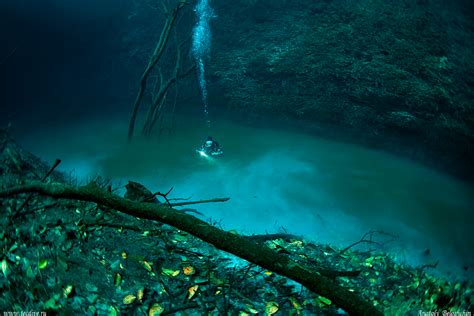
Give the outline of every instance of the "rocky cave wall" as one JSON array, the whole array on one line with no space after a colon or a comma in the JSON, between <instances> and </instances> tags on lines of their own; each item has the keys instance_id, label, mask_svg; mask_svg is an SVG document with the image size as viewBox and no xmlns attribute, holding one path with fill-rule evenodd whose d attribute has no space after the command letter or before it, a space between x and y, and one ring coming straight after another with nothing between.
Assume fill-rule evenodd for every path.
<instances>
[{"instance_id":1,"label":"rocky cave wall","mask_svg":"<svg viewBox=\"0 0 474 316\"><path fill-rule=\"evenodd\" d=\"M426 0L411 1L393 0L329 0L321 1L299 0L258 0L222 1L214 0L213 5L218 16L213 22L213 38L212 57L208 70L211 106L236 114L256 124L268 116L295 123L307 130L365 144L403 155L443 169L466 179L474 179L474 104L474 55L474 24L467 3Z\"/></svg>"}]
</instances>

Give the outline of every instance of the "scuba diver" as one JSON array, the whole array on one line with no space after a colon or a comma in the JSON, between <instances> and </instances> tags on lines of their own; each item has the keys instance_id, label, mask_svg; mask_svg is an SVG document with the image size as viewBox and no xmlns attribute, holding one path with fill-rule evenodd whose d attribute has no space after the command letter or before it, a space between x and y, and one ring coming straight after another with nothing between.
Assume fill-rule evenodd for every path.
<instances>
[{"instance_id":1,"label":"scuba diver","mask_svg":"<svg viewBox=\"0 0 474 316\"><path fill-rule=\"evenodd\" d=\"M199 153L203 156L218 156L223 154L223 150L221 149L219 145L212 137L208 136L206 140L203 145L195 151Z\"/></svg>"}]
</instances>

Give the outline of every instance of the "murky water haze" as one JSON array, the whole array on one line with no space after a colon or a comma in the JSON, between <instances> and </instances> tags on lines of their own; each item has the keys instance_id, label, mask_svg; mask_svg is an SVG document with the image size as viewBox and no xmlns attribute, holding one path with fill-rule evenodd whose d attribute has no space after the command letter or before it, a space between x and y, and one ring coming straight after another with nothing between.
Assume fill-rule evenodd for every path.
<instances>
[{"instance_id":1,"label":"murky water haze","mask_svg":"<svg viewBox=\"0 0 474 316\"><path fill-rule=\"evenodd\" d=\"M439 260L441 270L463 275L462 266L474 264L473 210L474 206L474 187L413 162L382 152L367 149L359 146L325 140L306 135L275 130L246 127L226 121L215 121L209 133L200 120L180 118L178 127L173 134L149 141L136 140L131 144L126 143L126 118L107 121L98 120L42 130L20 137L25 147L46 160L63 159L61 170L74 173L79 179L86 179L88 175L97 173L125 184L129 180L141 182L154 191L166 192L173 186L172 197L203 199L218 197L231 197L230 202L195 206L207 218L219 221L225 229L236 229L245 233L275 232L284 227L289 233L300 234L311 240L345 246L359 239L364 232L376 229L398 236L398 240L387 243L384 247L411 263L433 263ZM223 147L225 155L216 159L208 160L198 156L194 151L208 134L212 135ZM430 249L430 256L422 255L426 249ZM379 241L387 240L386 236Z\"/></svg>"}]
</instances>

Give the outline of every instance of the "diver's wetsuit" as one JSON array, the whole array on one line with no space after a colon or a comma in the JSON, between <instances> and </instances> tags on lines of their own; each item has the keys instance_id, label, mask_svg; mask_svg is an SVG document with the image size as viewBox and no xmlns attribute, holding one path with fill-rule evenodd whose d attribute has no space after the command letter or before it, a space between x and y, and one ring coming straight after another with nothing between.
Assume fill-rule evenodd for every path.
<instances>
[{"instance_id":1,"label":"diver's wetsuit","mask_svg":"<svg viewBox=\"0 0 474 316\"><path fill-rule=\"evenodd\" d=\"M219 144L217 142L213 141L212 145L210 147L206 147L206 153L209 154L213 155L215 154L219 154L220 150L221 152Z\"/></svg>"},{"instance_id":2,"label":"diver's wetsuit","mask_svg":"<svg viewBox=\"0 0 474 316\"><path fill-rule=\"evenodd\" d=\"M211 146L206 146L206 144L204 144L200 147L198 151L201 151L208 155L215 156L217 156L223 154L223 152L219 145L216 141L212 140L211 139L212 143Z\"/></svg>"}]
</instances>

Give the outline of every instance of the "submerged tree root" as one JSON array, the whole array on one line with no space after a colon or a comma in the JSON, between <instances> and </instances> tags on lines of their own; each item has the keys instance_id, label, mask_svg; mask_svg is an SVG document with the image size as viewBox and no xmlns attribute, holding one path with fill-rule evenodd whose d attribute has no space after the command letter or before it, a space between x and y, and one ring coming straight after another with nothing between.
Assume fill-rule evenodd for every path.
<instances>
[{"instance_id":1,"label":"submerged tree root","mask_svg":"<svg viewBox=\"0 0 474 316\"><path fill-rule=\"evenodd\" d=\"M370 303L364 300L358 295L340 286L332 279L315 270L293 261L288 257L269 248L262 243L247 237L224 231L205 222L195 217L166 206L143 202L136 202L118 196L101 188L96 183L91 183L85 186L79 187L58 183L47 184L37 181L23 185L6 189L0 191L0 199L23 193L38 193L56 198L71 199L97 203L103 206L111 208L133 216L156 221L173 226L190 234L220 249L274 272L287 277L303 285L312 291L331 300L336 305L352 315L381 315L383 314Z\"/></svg>"}]
</instances>

